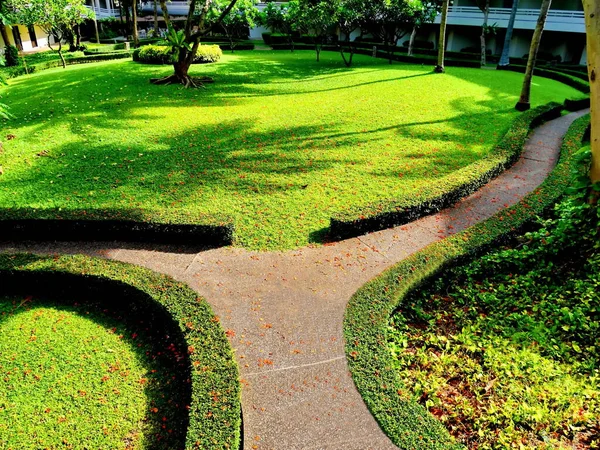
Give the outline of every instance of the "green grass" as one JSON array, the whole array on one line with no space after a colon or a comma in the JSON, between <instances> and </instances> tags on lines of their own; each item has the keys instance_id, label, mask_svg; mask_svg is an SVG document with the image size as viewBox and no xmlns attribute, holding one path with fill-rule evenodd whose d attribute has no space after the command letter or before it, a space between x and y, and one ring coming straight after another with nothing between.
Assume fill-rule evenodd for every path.
<instances>
[{"instance_id":1,"label":"green grass","mask_svg":"<svg viewBox=\"0 0 600 450\"><path fill-rule=\"evenodd\" d=\"M321 241L332 214L379 200L413 196L489 153L518 114L513 109L523 76L515 73L449 67L446 75L432 75L428 66L394 64L358 55L354 68L345 69L338 54L324 53L320 65L314 61L314 52L257 52L224 55L220 64L192 67L194 73L215 76L216 83L200 90L184 90L176 86L151 86L147 78L169 74L170 67L150 67L128 62L115 62L51 70L11 81L2 97L17 118L4 124L4 152L0 157L4 173L0 178L0 208L30 207L34 208L146 210L166 222L172 216L226 213L234 217L237 245L261 250L293 248ZM548 79L535 78L532 93L533 106L578 96L575 90Z\"/></svg>"},{"instance_id":2,"label":"green grass","mask_svg":"<svg viewBox=\"0 0 600 450\"><path fill-rule=\"evenodd\" d=\"M183 448L188 414L165 399L185 401L170 382L176 373L165 357L156 355L171 353L166 349L158 350L148 343L143 326L132 327L105 311L84 303L60 302L23 296L19 297L0 297L0 425L0 447L20 449L59 448L161 448L166 449Z\"/></svg>"}]
</instances>

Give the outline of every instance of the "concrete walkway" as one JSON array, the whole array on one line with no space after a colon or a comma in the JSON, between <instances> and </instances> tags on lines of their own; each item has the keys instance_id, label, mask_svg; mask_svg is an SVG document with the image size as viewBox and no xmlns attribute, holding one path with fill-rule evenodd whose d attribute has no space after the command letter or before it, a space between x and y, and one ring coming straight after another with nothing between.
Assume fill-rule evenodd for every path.
<instances>
[{"instance_id":1,"label":"concrete walkway","mask_svg":"<svg viewBox=\"0 0 600 450\"><path fill-rule=\"evenodd\" d=\"M245 449L395 449L370 415L354 385L346 365L342 325L347 301L358 288L384 270L425 246L488 218L500 210L515 203L538 186L553 168L564 135L572 121L587 112L583 111L554 120L537 129L530 138L522 157L515 166L474 194L448 209L410 224L325 246L275 253L250 252L240 248L223 248L206 250L149 246L140 248L118 243L73 244L63 243L0 243L0 252L83 253L137 264L169 275L188 284L210 302L226 330L237 355L242 377Z\"/></svg>"}]
</instances>

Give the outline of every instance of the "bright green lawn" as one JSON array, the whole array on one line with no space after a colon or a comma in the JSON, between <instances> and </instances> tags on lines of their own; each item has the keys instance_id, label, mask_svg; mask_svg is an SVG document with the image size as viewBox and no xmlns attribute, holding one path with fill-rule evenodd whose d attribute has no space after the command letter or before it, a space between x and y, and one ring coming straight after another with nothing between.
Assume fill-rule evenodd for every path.
<instances>
[{"instance_id":1,"label":"bright green lawn","mask_svg":"<svg viewBox=\"0 0 600 450\"><path fill-rule=\"evenodd\" d=\"M346 69L337 53L324 53L320 64L314 61L314 52L251 52L225 55L217 65L195 66L192 71L215 76L216 83L200 90L150 85L147 78L169 74L170 67L145 66L130 62L113 62L51 70L12 81L3 96L17 119L6 124L3 135L13 134L16 139L4 140L4 153L0 157L4 172L0 179L0 208L31 207L154 209L167 220L176 213L227 213L233 216L237 230L236 244L255 249L286 249L320 241L332 213L380 199L409 196L488 153L518 114L513 109L523 76L514 72L452 68L444 75L433 75L429 67L399 64L357 56L354 68ZM580 95L575 90L548 79L535 78L532 93L533 106Z\"/></svg>"},{"instance_id":2,"label":"bright green lawn","mask_svg":"<svg viewBox=\"0 0 600 450\"><path fill-rule=\"evenodd\" d=\"M177 400L178 396L162 384L171 380L172 373L159 363L152 348L145 340L143 332L134 333L119 321L86 306L75 304L58 306L51 302L25 297L0 297L0 448L25 449L55 448L134 449L148 448L169 449L181 447L188 421L178 422L181 415L173 405L167 405L166 399Z\"/></svg>"}]
</instances>

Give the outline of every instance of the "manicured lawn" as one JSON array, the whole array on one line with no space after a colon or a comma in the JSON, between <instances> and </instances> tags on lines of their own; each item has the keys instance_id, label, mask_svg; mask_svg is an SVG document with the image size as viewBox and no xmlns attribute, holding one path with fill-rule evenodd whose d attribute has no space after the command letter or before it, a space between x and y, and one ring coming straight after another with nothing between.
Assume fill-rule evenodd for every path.
<instances>
[{"instance_id":1,"label":"manicured lawn","mask_svg":"<svg viewBox=\"0 0 600 450\"><path fill-rule=\"evenodd\" d=\"M358 56L354 68L345 69L338 54L325 52L319 65L311 52L243 52L225 55L219 64L193 67L193 72L215 76L216 83L201 90L184 90L176 86L152 86L147 79L167 74L171 68L114 62L50 70L11 81L2 98L17 118L3 125L4 153L0 155L0 208L118 209L127 215L137 208L168 222L182 217L190 222L203 214L229 213L236 223L236 245L254 249L286 249L321 241L332 213L378 200L413 195L489 153L517 114L513 109L522 79L521 74L449 67L447 75L431 75L429 67L399 64ZM533 106L580 95L575 90L548 79L535 78L532 94Z\"/></svg>"},{"instance_id":2,"label":"manicured lawn","mask_svg":"<svg viewBox=\"0 0 600 450\"><path fill-rule=\"evenodd\" d=\"M164 348L159 351L146 341L145 326L132 328L108 313L88 305L64 302L60 304L30 297L0 297L0 447L19 449L60 448L160 448L183 448L188 417L182 404L176 406L177 401L186 402L173 384L180 383L173 365L165 364L167 360L174 359L169 349Z\"/></svg>"}]
</instances>

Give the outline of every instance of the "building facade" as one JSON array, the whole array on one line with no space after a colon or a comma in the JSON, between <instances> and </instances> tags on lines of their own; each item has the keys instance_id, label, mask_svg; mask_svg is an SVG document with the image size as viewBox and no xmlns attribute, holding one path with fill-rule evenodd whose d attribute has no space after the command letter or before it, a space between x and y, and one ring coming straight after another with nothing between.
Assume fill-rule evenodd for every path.
<instances>
[{"instance_id":1,"label":"building facade","mask_svg":"<svg viewBox=\"0 0 600 450\"><path fill-rule=\"evenodd\" d=\"M20 51L29 52L47 48L49 43L53 43L52 37L49 37L44 30L37 26L33 27L28 27L21 25L15 25L11 27L6 27L9 42L6 44L0 34L0 48L4 48L7 44L16 46Z\"/></svg>"}]
</instances>

